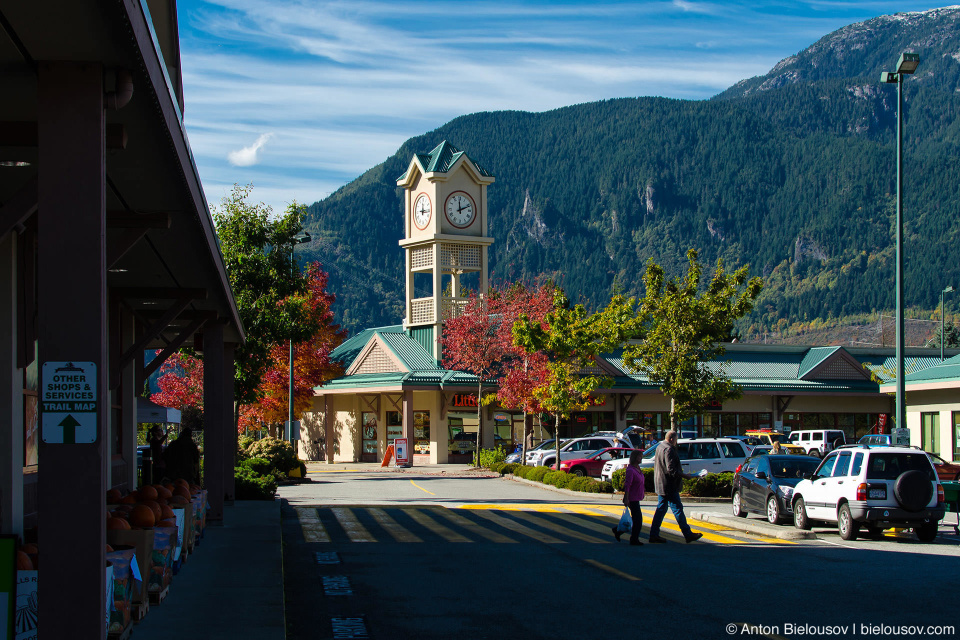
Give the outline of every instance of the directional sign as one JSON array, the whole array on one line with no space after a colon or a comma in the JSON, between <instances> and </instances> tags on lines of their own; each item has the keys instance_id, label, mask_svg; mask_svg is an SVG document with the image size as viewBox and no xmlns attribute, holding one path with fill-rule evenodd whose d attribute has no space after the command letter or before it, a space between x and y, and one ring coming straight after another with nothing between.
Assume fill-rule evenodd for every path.
<instances>
[{"instance_id":1,"label":"directional sign","mask_svg":"<svg viewBox=\"0 0 960 640\"><path fill-rule=\"evenodd\" d=\"M45 362L42 366L40 385L41 385L40 408L42 440L47 443L94 443L97 438L97 418L98 414L97 393L97 374L95 362Z\"/></svg>"}]
</instances>

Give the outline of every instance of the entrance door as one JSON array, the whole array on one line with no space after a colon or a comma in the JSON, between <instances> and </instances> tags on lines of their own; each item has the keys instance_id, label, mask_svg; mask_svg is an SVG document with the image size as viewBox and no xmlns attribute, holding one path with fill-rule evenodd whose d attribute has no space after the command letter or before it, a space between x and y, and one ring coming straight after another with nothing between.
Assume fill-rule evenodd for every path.
<instances>
[{"instance_id":1,"label":"entrance door","mask_svg":"<svg viewBox=\"0 0 960 640\"><path fill-rule=\"evenodd\" d=\"M361 421L362 427L362 438L361 461L366 462L378 462L378 425L377 414L372 412L363 412Z\"/></svg>"}]
</instances>

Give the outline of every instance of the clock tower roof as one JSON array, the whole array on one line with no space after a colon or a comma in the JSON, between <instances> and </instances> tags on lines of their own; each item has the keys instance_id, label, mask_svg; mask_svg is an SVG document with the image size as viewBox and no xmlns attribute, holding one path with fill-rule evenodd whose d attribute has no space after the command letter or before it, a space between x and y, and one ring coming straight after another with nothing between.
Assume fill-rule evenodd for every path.
<instances>
[{"instance_id":1,"label":"clock tower roof","mask_svg":"<svg viewBox=\"0 0 960 640\"><path fill-rule=\"evenodd\" d=\"M414 154L406 172L397 179L397 185L402 187L412 185L419 174L448 174L458 167L463 162L479 183L488 184L494 182L494 177L486 170L450 143L444 140L427 154Z\"/></svg>"}]
</instances>

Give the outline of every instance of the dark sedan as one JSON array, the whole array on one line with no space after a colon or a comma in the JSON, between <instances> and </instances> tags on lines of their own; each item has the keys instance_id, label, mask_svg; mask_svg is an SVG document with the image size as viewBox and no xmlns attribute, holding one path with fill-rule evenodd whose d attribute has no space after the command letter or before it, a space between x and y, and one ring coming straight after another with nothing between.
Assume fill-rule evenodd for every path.
<instances>
[{"instance_id":1,"label":"dark sedan","mask_svg":"<svg viewBox=\"0 0 960 640\"><path fill-rule=\"evenodd\" d=\"M732 494L734 515L745 518L748 513L757 513L765 516L770 524L777 524L792 513L791 502L793 489L805 473L814 473L819 463L819 459L797 455L762 455L748 458L734 478Z\"/></svg>"}]
</instances>

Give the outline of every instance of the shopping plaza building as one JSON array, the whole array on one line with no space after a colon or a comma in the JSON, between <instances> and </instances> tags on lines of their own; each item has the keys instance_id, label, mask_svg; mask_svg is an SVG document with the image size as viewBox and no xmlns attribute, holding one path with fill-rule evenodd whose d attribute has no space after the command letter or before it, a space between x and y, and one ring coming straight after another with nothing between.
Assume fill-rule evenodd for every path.
<instances>
[{"instance_id":1,"label":"shopping plaza building","mask_svg":"<svg viewBox=\"0 0 960 640\"><path fill-rule=\"evenodd\" d=\"M533 422L535 439L553 436L529 416L494 405L477 412L477 381L474 376L441 368L439 346L442 319L456 313L466 300L453 295L469 273L483 291L487 284L488 250L493 241L488 229L487 192L494 176L446 141L428 153L415 155L397 183L405 191L405 237L399 244L405 254L406 316L400 325L367 329L345 341L332 355L346 367L346 374L315 389L313 411L305 416L300 450L302 458L338 461L380 461L395 438L406 438L413 451L413 464L469 461L478 431L484 449L501 445L510 451L524 438L524 420ZM894 349L867 349L729 344L723 360L708 365L721 369L742 388L743 397L719 404L684 422L683 430L706 436L741 434L752 429L842 429L850 440L886 429L895 410L891 374L896 370ZM941 365L939 349L906 349L905 354L908 418L912 442L949 460L960 459L960 357L955 349ZM642 376L626 368L620 352L598 356L588 372L608 376L614 384L595 393L600 404L560 422L561 438L640 425L657 434L669 423L670 400ZM414 295L426 288L431 295ZM496 390L492 382L483 392Z\"/></svg>"}]
</instances>

